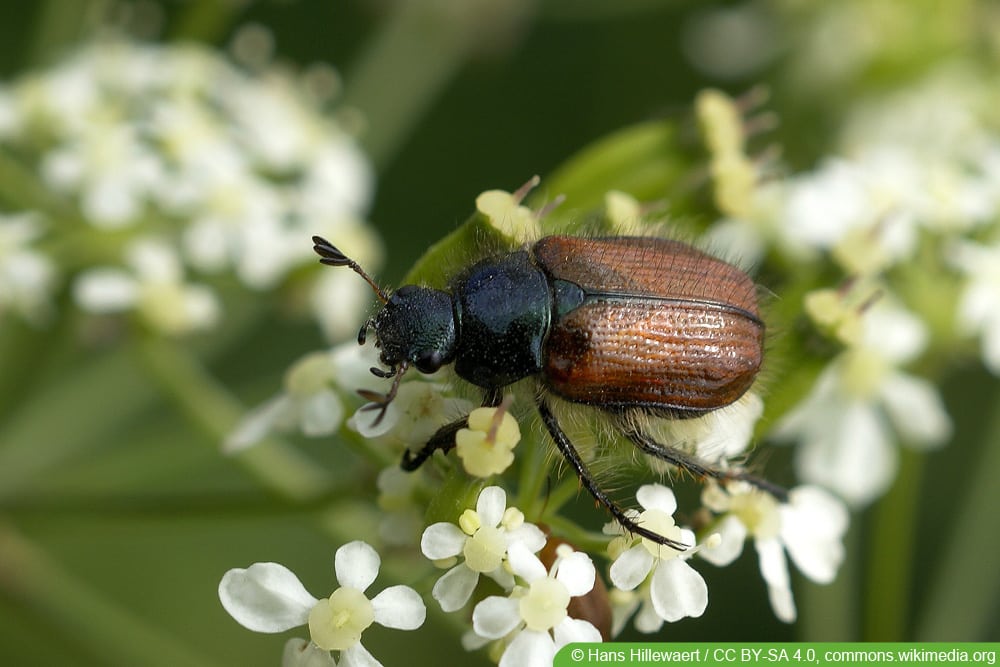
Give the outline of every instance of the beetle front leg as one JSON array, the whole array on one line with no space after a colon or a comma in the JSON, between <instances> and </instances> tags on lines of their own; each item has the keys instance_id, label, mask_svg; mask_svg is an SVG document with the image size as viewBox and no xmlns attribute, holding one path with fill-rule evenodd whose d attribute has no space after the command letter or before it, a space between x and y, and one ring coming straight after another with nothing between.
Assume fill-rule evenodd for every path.
<instances>
[{"instance_id":1,"label":"beetle front leg","mask_svg":"<svg viewBox=\"0 0 1000 667\"><path fill-rule=\"evenodd\" d=\"M680 449L657 442L651 436L634 429L623 429L624 434L644 453L688 472L701 479L710 478L722 481L744 481L774 497L781 502L788 502L788 491L782 487L767 480L744 471L720 469L707 464L696 457Z\"/></svg>"},{"instance_id":2,"label":"beetle front leg","mask_svg":"<svg viewBox=\"0 0 1000 667\"><path fill-rule=\"evenodd\" d=\"M633 519L598 486L576 449L564 432L545 400L539 397L537 405L542 420L559 450L575 471L584 487L599 504L603 505L626 531L679 551L686 551L689 546L666 537L641 526Z\"/></svg>"},{"instance_id":3,"label":"beetle front leg","mask_svg":"<svg viewBox=\"0 0 1000 667\"><path fill-rule=\"evenodd\" d=\"M419 468L433 453L439 449L447 453L455 446L455 434L460 430L468 427L468 416L445 425L435 432L423 447L414 454L408 449L404 452L401 464L403 470L411 472Z\"/></svg>"},{"instance_id":4,"label":"beetle front leg","mask_svg":"<svg viewBox=\"0 0 1000 667\"><path fill-rule=\"evenodd\" d=\"M442 450L447 454L455 445L455 436L458 431L468 427L468 417L466 416L442 427L434 433L424 446L414 454L408 450L404 452L401 466L403 470L411 472L417 469L437 450ZM500 405L503 398L503 394L500 388L486 389L482 405L484 407L496 407Z\"/></svg>"}]
</instances>

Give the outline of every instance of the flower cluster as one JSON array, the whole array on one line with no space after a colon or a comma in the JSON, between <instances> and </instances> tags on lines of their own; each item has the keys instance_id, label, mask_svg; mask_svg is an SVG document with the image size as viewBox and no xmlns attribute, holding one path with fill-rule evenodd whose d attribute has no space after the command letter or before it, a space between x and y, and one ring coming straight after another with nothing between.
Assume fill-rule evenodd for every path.
<instances>
[{"instance_id":1,"label":"flower cluster","mask_svg":"<svg viewBox=\"0 0 1000 667\"><path fill-rule=\"evenodd\" d=\"M69 281L76 306L89 313L133 313L154 331L175 335L214 326L221 312L215 277L230 274L246 289L272 289L313 258L302 239L319 232L350 240L355 253L370 262L378 257L378 240L362 220L373 190L371 168L351 137L323 111L322 102L284 70L244 71L207 49L194 46L148 46L122 41L95 42L51 69L29 74L0 89L0 147L7 171L38 182L36 191L9 181L2 195L23 210L2 220L0 235L0 313L12 312L35 321L51 309L48 301L61 280ZM362 308L365 289L338 272L323 272L311 294L316 314L332 337L344 336L352 320L343 313Z\"/></svg>"},{"instance_id":2,"label":"flower cluster","mask_svg":"<svg viewBox=\"0 0 1000 667\"><path fill-rule=\"evenodd\" d=\"M228 570L219 584L219 597L226 611L243 626L256 632L277 633L308 624L313 649L304 648L297 642L294 651L286 650L295 660L292 664L308 665L316 650L324 652L338 651L343 665L380 665L360 642L364 631L375 623L394 629L413 630L424 624L426 609L421 598L412 588L402 585L390 586L370 599L364 594L377 577L381 561L376 551L365 542L357 541L342 545L336 552L334 566L339 587L327 598L315 599L291 571L278 563L256 563L247 568Z\"/></svg>"},{"instance_id":3,"label":"flower cluster","mask_svg":"<svg viewBox=\"0 0 1000 667\"><path fill-rule=\"evenodd\" d=\"M586 595L594 588L596 571L589 557L565 544L557 546L555 559L548 569L536 554L546 545L546 537L536 526L525 523L523 514L515 508L506 506L506 493L499 487L487 487L480 494L475 511L467 510L459 517L458 524L436 523L427 528L421 541L423 554L434 561L448 563L461 554L464 558L436 582L432 594L446 612L458 611L467 604L482 574L489 575L507 594L488 597L477 603L472 615L474 636L467 643L474 647L488 641L498 641L501 649L499 665L549 665L559 647L574 641L601 641L601 634L589 620L571 617L568 610L571 599Z\"/></svg>"}]
</instances>

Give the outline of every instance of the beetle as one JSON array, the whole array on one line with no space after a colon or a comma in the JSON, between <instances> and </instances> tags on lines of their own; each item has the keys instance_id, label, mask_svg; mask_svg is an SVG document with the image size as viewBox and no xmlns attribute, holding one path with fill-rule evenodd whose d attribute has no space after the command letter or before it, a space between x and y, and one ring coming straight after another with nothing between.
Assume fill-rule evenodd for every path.
<instances>
[{"instance_id":1,"label":"beetle","mask_svg":"<svg viewBox=\"0 0 1000 667\"><path fill-rule=\"evenodd\" d=\"M499 406L504 388L531 376L539 384L535 405L549 435L588 491L627 531L679 550L687 547L638 524L600 487L551 409L550 396L597 409L609 415L622 434L643 452L702 478L743 479L778 497L786 497L782 488L742 471L717 469L681 449L658 442L639 426L647 416L680 419L700 416L736 402L754 382L763 360L765 325L760 315L754 281L738 267L676 240L637 236L584 237L547 235L528 247L477 262L457 275L446 291L412 284L385 293L356 263L322 237L315 236L314 249L323 264L349 267L370 283L383 305L363 326L357 339L363 345L369 329L374 331L384 369L372 368L373 374L394 380L387 394L361 393L383 411L395 397L401 378L411 367L428 374L450 364L458 376L483 390L483 406ZM401 467L414 471L437 450L452 450L456 432L468 426L467 416L441 427L418 452L405 451Z\"/></svg>"}]
</instances>

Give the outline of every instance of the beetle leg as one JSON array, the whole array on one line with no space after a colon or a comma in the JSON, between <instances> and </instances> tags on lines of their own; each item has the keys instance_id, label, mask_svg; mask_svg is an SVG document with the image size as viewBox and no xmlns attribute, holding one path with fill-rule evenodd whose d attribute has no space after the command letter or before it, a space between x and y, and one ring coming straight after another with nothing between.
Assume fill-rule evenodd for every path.
<instances>
[{"instance_id":1,"label":"beetle leg","mask_svg":"<svg viewBox=\"0 0 1000 667\"><path fill-rule=\"evenodd\" d=\"M603 505L627 532L638 535L678 551L686 551L690 546L665 537L653 531L643 527L627 515L624 510L601 489L591 475L576 449L564 432L545 400L539 397L537 405L542 420L559 450L575 471L584 487L599 504Z\"/></svg>"},{"instance_id":2,"label":"beetle leg","mask_svg":"<svg viewBox=\"0 0 1000 667\"><path fill-rule=\"evenodd\" d=\"M788 502L788 491L782 487L767 480L750 474L744 471L719 469L705 463L694 456L677 448L659 443L646 434L634 429L623 429L624 433L640 450L649 455L686 471L699 478L710 478L722 481L744 481L771 495L781 502Z\"/></svg>"},{"instance_id":3,"label":"beetle leg","mask_svg":"<svg viewBox=\"0 0 1000 667\"><path fill-rule=\"evenodd\" d=\"M433 453L439 449L447 453L455 446L455 434L460 430L468 427L468 417L466 416L440 428L415 455L408 450L404 452L401 467L407 471L413 471L420 467ZM503 397L502 389L498 387L487 389L483 400L482 407L498 407L502 403Z\"/></svg>"},{"instance_id":4,"label":"beetle leg","mask_svg":"<svg viewBox=\"0 0 1000 667\"><path fill-rule=\"evenodd\" d=\"M402 470L413 471L420 467L433 453L439 449L447 453L455 446L455 435L460 429L468 427L468 416L445 425L435 432L423 447L414 454L408 449L404 452L401 464Z\"/></svg>"}]
</instances>

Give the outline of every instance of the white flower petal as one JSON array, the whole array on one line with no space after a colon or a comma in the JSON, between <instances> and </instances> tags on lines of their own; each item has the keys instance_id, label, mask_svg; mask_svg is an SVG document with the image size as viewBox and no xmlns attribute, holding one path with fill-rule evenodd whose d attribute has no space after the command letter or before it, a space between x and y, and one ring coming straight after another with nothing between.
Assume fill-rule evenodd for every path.
<instances>
[{"instance_id":1,"label":"white flower petal","mask_svg":"<svg viewBox=\"0 0 1000 667\"><path fill-rule=\"evenodd\" d=\"M376 578L380 567L380 557L373 547L362 541L354 541L341 546L335 553L335 569L337 580L341 586L347 586L362 591L366 590Z\"/></svg>"},{"instance_id":2,"label":"white flower petal","mask_svg":"<svg viewBox=\"0 0 1000 667\"><path fill-rule=\"evenodd\" d=\"M701 575L684 560L677 558L669 560L659 562L653 574L650 590L651 599L655 610L665 621L674 622L685 617L700 617L707 607L708 597L707 585Z\"/></svg>"},{"instance_id":3,"label":"white flower petal","mask_svg":"<svg viewBox=\"0 0 1000 667\"><path fill-rule=\"evenodd\" d=\"M571 597L581 596L590 592L594 587L596 576L595 566L589 556L585 552L576 551L559 559L555 579L565 586Z\"/></svg>"},{"instance_id":4,"label":"white flower petal","mask_svg":"<svg viewBox=\"0 0 1000 667\"><path fill-rule=\"evenodd\" d=\"M616 587L626 591L634 589L645 580L653 566L654 556L640 543L623 552L611 565L609 575L612 582Z\"/></svg>"},{"instance_id":5,"label":"white flower petal","mask_svg":"<svg viewBox=\"0 0 1000 667\"><path fill-rule=\"evenodd\" d=\"M547 576L547 572L544 566L537 556L530 552L524 544L520 543L513 543L508 549L508 562L513 572L529 583L530 583Z\"/></svg>"},{"instance_id":6,"label":"white flower petal","mask_svg":"<svg viewBox=\"0 0 1000 667\"><path fill-rule=\"evenodd\" d=\"M136 280L126 272L118 269L104 268L95 268L82 273L73 284L73 297L79 307L89 312L100 313L118 312L132 307L138 299L139 286Z\"/></svg>"},{"instance_id":7,"label":"white flower petal","mask_svg":"<svg viewBox=\"0 0 1000 667\"><path fill-rule=\"evenodd\" d=\"M602 637L599 630L591 623L585 620L577 619L568 616L555 626L553 630L556 650L564 646L569 643L580 642L586 642L595 643L602 642Z\"/></svg>"},{"instance_id":8,"label":"white flower petal","mask_svg":"<svg viewBox=\"0 0 1000 667\"><path fill-rule=\"evenodd\" d=\"M505 636L515 629L522 620L519 611L519 604L517 600L499 596L490 596L478 603L472 612L473 628L478 635L492 639L498 639Z\"/></svg>"},{"instance_id":9,"label":"white flower petal","mask_svg":"<svg viewBox=\"0 0 1000 667\"><path fill-rule=\"evenodd\" d=\"M303 399L301 403L301 422L302 432L308 437L318 437L333 434L343 421L344 409L339 397L333 391L322 391Z\"/></svg>"},{"instance_id":10,"label":"white flower petal","mask_svg":"<svg viewBox=\"0 0 1000 667\"><path fill-rule=\"evenodd\" d=\"M898 452L879 414L868 404L856 402L846 406L838 417L824 429L817 429L798 449L797 468L802 479L831 489L854 506L865 505L883 493L894 478L898 463Z\"/></svg>"},{"instance_id":11,"label":"white flower petal","mask_svg":"<svg viewBox=\"0 0 1000 667\"><path fill-rule=\"evenodd\" d=\"M271 633L282 632L306 623L311 609L318 600L308 593L294 573L278 563L256 563L245 569L231 569L223 577L219 585L219 597L224 608L240 624L253 631Z\"/></svg>"},{"instance_id":12,"label":"white flower petal","mask_svg":"<svg viewBox=\"0 0 1000 667\"><path fill-rule=\"evenodd\" d=\"M454 557L461 553L468 536L456 525L445 522L440 522L428 526L424 531L421 538L421 551L428 558L432 560L439 560Z\"/></svg>"},{"instance_id":13,"label":"white flower petal","mask_svg":"<svg viewBox=\"0 0 1000 667\"><path fill-rule=\"evenodd\" d=\"M339 667L383 667L382 663L375 659L359 641L356 644L340 652L340 658Z\"/></svg>"},{"instance_id":14,"label":"white flower petal","mask_svg":"<svg viewBox=\"0 0 1000 667\"><path fill-rule=\"evenodd\" d=\"M443 611L452 612L461 608L468 602L479 579L479 573L474 571L463 563L460 563L438 579L433 588L432 595L440 604Z\"/></svg>"},{"instance_id":15,"label":"white flower petal","mask_svg":"<svg viewBox=\"0 0 1000 667\"><path fill-rule=\"evenodd\" d=\"M515 585L514 575L506 569L505 565L501 564L501 566L497 567L494 571L486 574L498 584L503 589L508 592L512 591Z\"/></svg>"},{"instance_id":16,"label":"white flower petal","mask_svg":"<svg viewBox=\"0 0 1000 667\"><path fill-rule=\"evenodd\" d=\"M781 543L776 539L758 540L754 543L758 554L760 570L763 578L767 584L769 597L774 613L780 620L790 623L796 619L796 611L792 594L786 558Z\"/></svg>"},{"instance_id":17,"label":"white flower petal","mask_svg":"<svg viewBox=\"0 0 1000 667\"><path fill-rule=\"evenodd\" d=\"M524 630L518 634L506 649L499 663L499 667L552 667L556 651L553 639L547 632L543 632Z\"/></svg>"},{"instance_id":18,"label":"white flower petal","mask_svg":"<svg viewBox=\"0 0 1000 667\"><path fill-rule=\"evenodd\" d=\"M737 516L730 514L725 516L715 528L715 532L721 537L721 541L717 546L711 547L704 545L698 553L700 557L716 566L725 566L736 560L742 552L747 534L747 528Z\"/></svg>"},{"instance_id":19,"label":"white flower petal","mask_svg":"<svg viewBox=\"0 0 1000 667\"><path fill-rule=\"evenodd\" d=\"M515 542L520 542L526 546L531 553L536 553L544 547L547 540L545 535L540 528L533 524L525 523L512 530L504 531L508 547Z\"/></svg>"},{"instance_id":20,"label":"white flower petal","mask_svg":"<svg viewBox=\"0 0 1000 667\"><path fill-rule=\"evenodd\" d=\"M928 447L942 444L951 434L951 420L945 409L936 385L924 379L901 373L894 373L885 379L880 394L885 408L895 428L908 443Z\"/></svg>"},{"instance_id":21,"label":"white flower petal","mask_svg":"<svg viewBox=\"0 0 1000 667\"><path fill-rule=\"evenodd\" d=\"M641 632L649 634L659 631L665 621L657 612L653 605L651 600L647 599L642 602L639 611L636 615L634 624L636 629Z\"/></svg>"},{"instance_id":22,"label":"white flower petal","mask_svg":"<svg viewBox=\"0 0 1000 667\"><path fill-rule=\"evenodd\" d=\"M817 583L829 583L833 580L844 557L844 548L841 540L848 526L848 513L843 503L821 488L805 486L793 489L789 495L789 503L780 507L782 520L781 539L791 559L803 574Z\"/></svg>"},{"instance_id":23,"label":"white flower petal","mask_svg":"<svg viewBox=\"0 0 1000 667\"><path fill-rule=\"evenodd\" d=\"M386 627L404 630L412 630L422 626L426 616L426 608L422 599L411 587L403 585L396 585L385 589L371 599L375 615L375 621Z\"/></svg>"},{"instance_id":24,"label":"white flower petal","mask_svg":"<svg viewBox=\"0 0 1000 667\"><path fill-rule=\"evenodd\" d=\"M501 487L495 486L490 486L482 490L477 501L476 511L483 525L491 527L495 527L499 525L506 508L506 493Z\"/></svg>"},{"instance_id":25,"label":"white flower petal","mask_svg":"<svg viewBox=\"0 0 1000 667\"><path fill-rule=\"evenodd\" d=\"M673 515L677 508L677 504L675 496L671 489L659 484L644 485L637 490L636 495L637 500L645 510L657 509L662 511L669 515Z\"/></svg>"}]
</instances>

